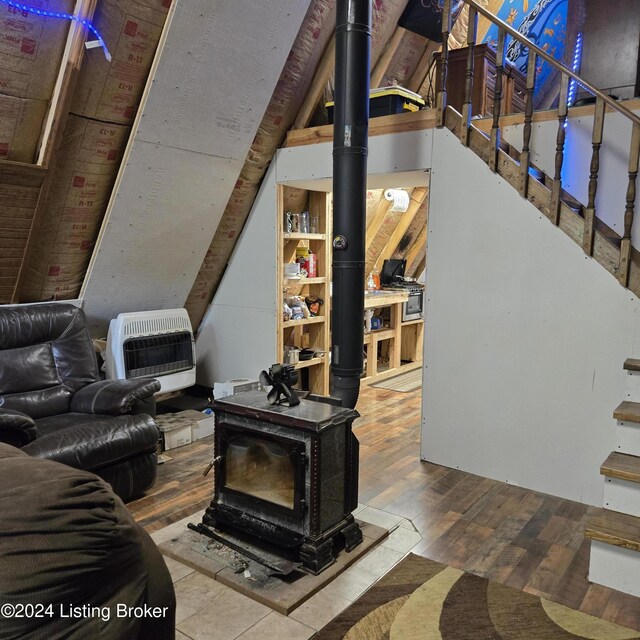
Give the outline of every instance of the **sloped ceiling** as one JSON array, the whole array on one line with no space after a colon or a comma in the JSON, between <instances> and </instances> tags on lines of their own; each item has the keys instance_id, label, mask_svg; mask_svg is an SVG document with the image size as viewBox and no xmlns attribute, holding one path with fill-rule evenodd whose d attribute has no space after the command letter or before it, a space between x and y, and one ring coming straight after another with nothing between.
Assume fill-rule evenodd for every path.
<instances>
[{"instance_id":1,"label":"sloped ceiling","mask_svg":"<svg viewBox=\"0 0 640 640\"><path fill-rule=\"evenodd\" d=\"M270 161L290 129L326 123L323 103L331 98L334 57L335 0L315 0L295 4L274 0L259 5L243 0L233 3L178 0L164 0L97 0L96 22L115 42L131 35L131 50L117 50L109 67L95 50L86 53L65 137L72 145L59 148L58 163L77 158L88 138L95 140L99 155L85 158L98 176L95 199L80 197L80 204L95 206L96 214L85 224L77 201L67 227L51 214L51 207L41 214L49 242L44 249L31 241L17 283L14 274L19 256L11 253L11 278L0 280L5 303L12 288L14 301L74 298L81 292L98 325L125 310L185 305L197 327L218 285ZM408 0L373 0L372 87L400 84L428 99L433 93L430 67L438 44L396 26ZM139 81L143 67L152 79L146 85L119 81L126 88L113 91L116 105L135 99L134 105L116 112L94 105L96 94L87 78L112 75L120 53L120 65L140 56ZM414 272L424 265L422 227L427 214L424 193L409 225L395 247L385 245L379 250L396 257L401 252L409 258ZM464 11L452 29L450 47L463 46L466 38L466 15ZM72 269L64 260L54 260L61 243L77 257ZM77 168L66 166L57 183L75 186ZM144 19L147 29L132 30L128 16L133 7ZM118 136L127 136L132 127L133 133L123 154L109 147ZM29 291L24 286L29 270L38 274L38 286ZM155 17L162 11L171 13L164 30ZM505 0L482 0L495 13ZM91 121L78 131L78 113ZM153 38L161 44L152 66ZM90 135L85 130L92 123L99 129ZM479 35L487 29L481 21ZM106 123L112 129L102 135Z\"/></svg>"}]
</instances>

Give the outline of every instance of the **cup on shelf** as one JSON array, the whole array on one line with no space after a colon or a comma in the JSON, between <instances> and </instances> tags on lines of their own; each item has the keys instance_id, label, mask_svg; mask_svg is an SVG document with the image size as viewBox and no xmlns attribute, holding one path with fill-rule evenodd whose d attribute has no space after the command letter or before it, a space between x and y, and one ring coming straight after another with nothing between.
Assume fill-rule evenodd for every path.
<instances>
[{"instance_id":1,"label":"cup on shelf","mask_svg":"<svg viewBox=\"0 0 640 640\"><path fill-rule=\"evenodd\" d=\"M310 233L310 219L308 211L304 211L299 214L299 233Z\"/></svg>"},{"instance_id":2,"label":"cup on shelf","mask_svg":"<svg viewBox=\"0 0 640 640\"><path fill-rule=\"evenodd\" d=\"M310 214L309 221L309 232L313 234L320 233L319 218L319 214Z\"/></svg>"},{"instance_id":3,"label":"cup on shelf","mask_svg":"<svg viewBox=\"0 0 640 640\"><path fill-rule=\"evenodd\" d=\"M292 212L285 212L284 217L284 231L285 233L289 233L293 232L293 216Z\"/></svg>"}]
</instances>

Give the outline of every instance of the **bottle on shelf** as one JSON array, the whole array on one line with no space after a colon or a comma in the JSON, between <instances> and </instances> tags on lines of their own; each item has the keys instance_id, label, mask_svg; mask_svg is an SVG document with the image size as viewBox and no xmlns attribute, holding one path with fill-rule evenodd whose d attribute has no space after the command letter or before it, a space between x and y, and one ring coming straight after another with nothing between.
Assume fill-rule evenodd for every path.
<instances>
[{"instance_id":1,"label":"bottle on shelf","mask_svg":"<svg viewBox=\"0 0 640 640\"><path fill-rule=\"evenodd\" d=\"M370 273L367 280L367 290L371 291L375 291L380 289L380 275L378 270L374 268Z\"/></svg>"}]
</instances>

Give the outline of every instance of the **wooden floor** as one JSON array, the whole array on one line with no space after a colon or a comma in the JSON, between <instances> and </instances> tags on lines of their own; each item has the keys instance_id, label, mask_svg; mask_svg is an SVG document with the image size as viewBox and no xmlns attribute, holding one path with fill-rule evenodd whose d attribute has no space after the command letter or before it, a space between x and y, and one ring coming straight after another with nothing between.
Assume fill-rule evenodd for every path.
<instances>
[{"instance_id":1,"label":"wooden floor","mask_svg":"<svg viewBox=\"0 0 640 640\"><path fill-rule=\"evenodd\" d=\"M355 432L360 442L360 502L410 519L424 538L414 551L424 556L636 629L640 630L640 599L587 582L589 544L583 537L585 518L594 509L584 505L420 461L419 456L420 422L420 391L406 393L363 387L357 408L363 416L356 422ZM211 437L171 452L172 460L159 467L158 483L148 495L127 505L135 517L150 533L206 507L211 499L211 476L203 478L202 473L211 457Z\"/></svg>"}]
</instances>

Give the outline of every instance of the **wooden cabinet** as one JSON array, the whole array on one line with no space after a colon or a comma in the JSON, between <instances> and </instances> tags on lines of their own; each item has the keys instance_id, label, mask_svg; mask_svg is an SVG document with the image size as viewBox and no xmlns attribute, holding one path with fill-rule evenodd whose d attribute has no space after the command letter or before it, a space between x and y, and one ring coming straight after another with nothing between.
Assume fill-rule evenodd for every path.
<instances>
[{"instance_id":1,"label":"wooden cabinet","mask_svg":"<svg viewBox=\"0 0 640 640\"><path fill-rule=\"evenodd\" d=\"M366 363L363 381L367 383L379 381L419 367L421 366L424 322L422 319L402 322L402 308L408 297L408 293L400 291L381 291L365 295L365 310L387 311L387 326L364 334L364 347L366 355Z\"/></svg>"},{"instance_id":2,"label":"wooden cabinet","mask_svg":"<svg viewBox=\"0 0 640 640\"><path fill-rule=\"evenodd\" d=\"M497 73L495 51L485 43L474 48L474 71L472 95L472 115L492 116L495 97L495 92ZM448 60L447 83L447 103L460 113L464 103L468 48L450 50ZM503 80L502 114L524 112L526 92L526 77L512 65L506 63L504 67ZM436 91L440 84L440 71L439 56L437 56Z\"/></svg>"},{"instance_id":3,"label":"wooden cabinet","mask_svg":"<svg viewBox=\"0 0 640 640\"><path fill-rule=\"evenodd\" d=\"M310 192L308 208L310 218L317 223L314 233L297 231L289 232L285 229L284 187L280 185L278 189L277 207L278 215L278 258L277 265L279 283L277 349L280 362L287 362L285 351L287 347L293 347L313 349L317 354L309 360L300 361L295 365L299 375L299 387L321 395L329 395L330 308L331 254L329 241L331 234L330 195L323 192ZM321 298L323 302L315 315L299 319L284 319L284 303L296 296ZM306 249L315 256L316 268L315 277L288 278L285 273L285 265L296 262L298 249Z\"/></svg>"}]
</instances>

